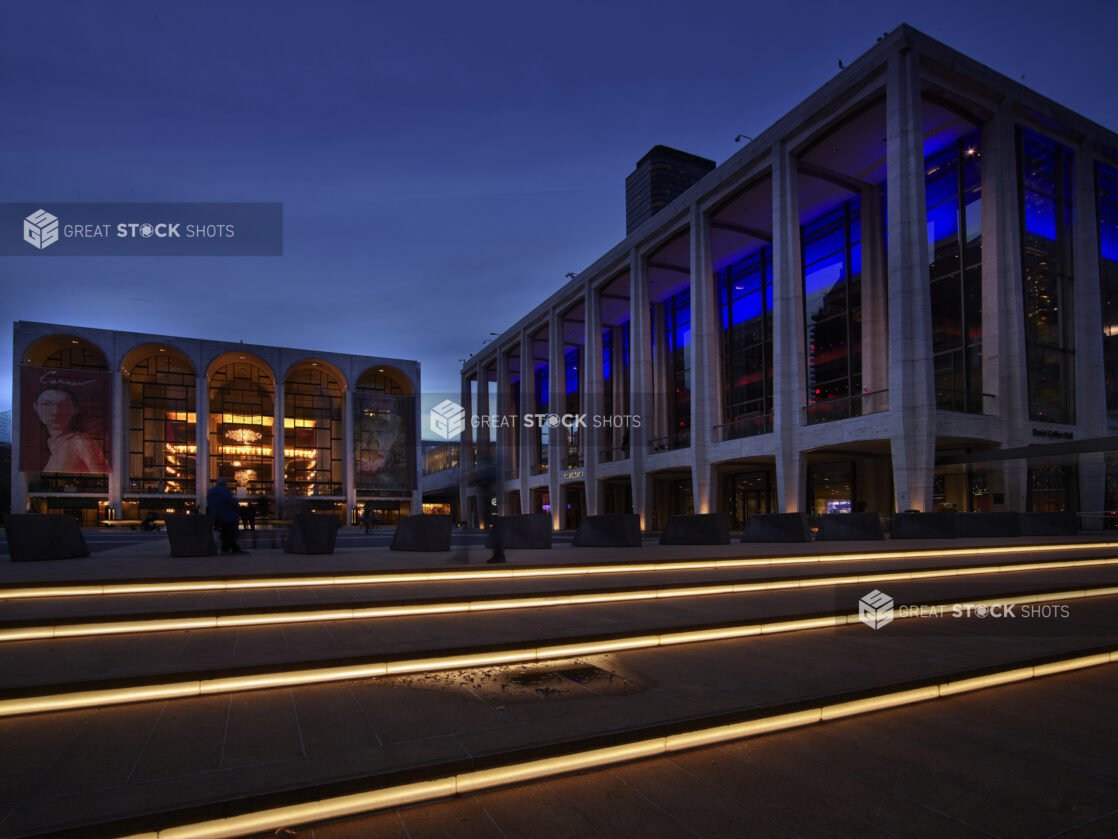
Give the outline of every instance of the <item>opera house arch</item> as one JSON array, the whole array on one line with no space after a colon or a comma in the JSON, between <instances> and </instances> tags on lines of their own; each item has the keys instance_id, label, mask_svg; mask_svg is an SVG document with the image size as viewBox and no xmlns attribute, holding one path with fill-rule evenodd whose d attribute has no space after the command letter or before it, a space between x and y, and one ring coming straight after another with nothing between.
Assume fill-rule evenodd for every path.
<instances>
[{"instance_id":1,"label":"opera house arch","mask_svg":"<svg viewBox=\"0 0 1118 839\"><path fill-rule=\"evenodd\" d=\"M208 490L219 476L229 479L242 506L253 506L258 514L283 521L300 512L332 513L347 524L359 519L355 441L363 440L369 492L401 515L420 510L417 478L420 453L414 428L414 396L419 390L419 364L413 361L19 321L14 325L13 419L12 511L69 514L91 527L110 520L138 524L149 512L161 516L205 509Z\"/></svg>"}]
</instances>

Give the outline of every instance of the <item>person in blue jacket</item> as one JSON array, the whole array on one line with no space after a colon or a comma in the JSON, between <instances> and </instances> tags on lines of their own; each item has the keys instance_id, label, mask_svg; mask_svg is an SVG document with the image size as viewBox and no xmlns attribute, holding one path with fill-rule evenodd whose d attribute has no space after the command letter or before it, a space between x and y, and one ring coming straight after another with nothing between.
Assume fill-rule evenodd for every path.
<instances>
[{"instance_id":1,"label":"person in blue jacket","mask_svg":"<svg viewBox=\"0 0 1118 839\"><path fill-rule=\"evenodd\" d=\"M214 515L220 532L222 553L247 554L248 552L241 548L237 541L237 531L239 520L239 507L228 485L229 481L227 477L222 476L217 479L215 484L209 491L207 497L207 504L209 512Z\"/></svg>"}]
</instances>

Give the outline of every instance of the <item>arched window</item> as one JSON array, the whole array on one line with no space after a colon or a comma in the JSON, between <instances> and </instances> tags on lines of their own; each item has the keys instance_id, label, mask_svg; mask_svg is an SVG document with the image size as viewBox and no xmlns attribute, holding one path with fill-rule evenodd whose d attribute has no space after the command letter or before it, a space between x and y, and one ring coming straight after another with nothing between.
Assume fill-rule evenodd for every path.
<instances>
[{"instance_id":1,"label":"arched window","mask_svg":"<svg viewBox=\"0 0 1118 839\"><path fill-rule=\"evenodd\" d=\"M305 496L342 496L343 490L344 424L342 420L344 403L344 390L340 382L323 367L311 365L293 371L286 380L284 390L284 404L285 494Z\"/></svg>"},{"instance_id":2,"label":"arched window","mask_svg":"<svg viewBox=\"0 0 1118 839\"><path fill-rule=\"evenodd\" d=\"M274 388L271 377L253 362L241 361L228 364L216 370L210 378L209 389L210 478L225 476L252 495L269 495L273 488Z\"/></svg>"},{"instance_id":3,"label":"arched window","mask_svg":"<svg viewBox=\"0 0 1118 839\"><path fill-rule=\"evenodd\" d=\"M130 372L128 383L129 403L129 492L140 494L171 494L194 495L196 486L195 389L195 371L188 362L173 355L160 353L144 359L135 365Z\"/></svg>"}]
</instances>

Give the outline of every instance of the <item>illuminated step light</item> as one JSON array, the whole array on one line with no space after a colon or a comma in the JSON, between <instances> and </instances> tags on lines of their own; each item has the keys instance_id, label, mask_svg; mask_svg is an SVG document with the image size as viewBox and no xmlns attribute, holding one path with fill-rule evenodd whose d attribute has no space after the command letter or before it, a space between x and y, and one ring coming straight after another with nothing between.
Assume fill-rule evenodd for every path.
<instances>
[{"instance_id":1,"label":"illuminated step light","mask_svg":"<svg viewBox=\"0 0 1118 839\"><path fill-rule=\"evenodd\" d=\"M882 710L917 704L964 693L1118 662L1118 649L1087 655L1075 655L1040 664L1011 667L972 678L930 684L894 691L889 690L852 700L841 700L789 712L779 712L734 723L707 727L600 748L572 751L564 754L450 774L410 783L378 788L205 821L184 824L130 837L124 839L227 839L272 833L281 828L300 827L441 800L519 784L717 745Z\"/></svg>"},{"instance_id":2,"label":"illuminated step light","mask_svg":"<svg viewBox=\"0 0 1118 839\"><path fill-rule=\"evenodd\" d=\"M710 641L723 640L858 624L861 620L858 613L838 613L831 615L763 621L759 623L643 633L629 636L577 640L518 648L477 652L461 652L435 657L348 663L341 665L238 675L33 696L0 700L0 718L4 717L166 699L325 683L343 680L536 662ZM1118 595L1118 586L990 598L968 601L970 606L1025 603ZM894 620L917 619L931 615L918 611L895 615ZM927 606L949 605L958 601L950 601Z\"/></svg>"},{"instance_id":3,"label":"illuminated step light","mask_svg":"<svg viewBox=\"0 0 1118 839\"><path fill-rule=\"evenodd\" d=\"M1010 556L1041 551L1051 553L1118 550L1118 542L1027 546L879 552L786 557L758 557L659 562L560 566L509 566L452 571L437 569L379 573L219 579L149 581L137 583L97 583L87 582L0 589L0 600L44 597L255 589L266 588L341 586L399 583L440 582L464 580L515 579L619 574L668 573L789 565L811 565L834 562L875 560L991 556ZM1082 567L1112 564L1118 559L1056 561L998 566L970 566L959 569L958 573L992 573L997 571L1038 570L1055 567ZM865 574L859 581L871 581L874 576Z\"/></svg>"},{"instance_id":4,"label":"illuminated step light","mask_svg":"<svg viewBox=\"0 0 1118 839\"><path fill-rule=\"evenodd\" d=\"M166 618L138 618L130 620L9 627L0 626L0 641L35 640L115 635L129 633L240 627L277 624L288 624L462 613L477 613L512 609L605 604L681 598L756 593L795 589L946 578L974 573L974 569L945 568L903 571L870 575L855 575L820 578L759 580L740 583L720 583L703 586L690 585L655 589L559 593L530 596L375 605L333 606L317 610L201 615ZM1006 573L1019 570L1036 571L1031 565L1027 568L995 566L980 567L983 573ZM1079 567L1079 563L1055 562L1042 567L1061 569ZM1118 565L1117 558L1110 560L1091 560L1091 564Z\"/></svg>"}]
</instances>

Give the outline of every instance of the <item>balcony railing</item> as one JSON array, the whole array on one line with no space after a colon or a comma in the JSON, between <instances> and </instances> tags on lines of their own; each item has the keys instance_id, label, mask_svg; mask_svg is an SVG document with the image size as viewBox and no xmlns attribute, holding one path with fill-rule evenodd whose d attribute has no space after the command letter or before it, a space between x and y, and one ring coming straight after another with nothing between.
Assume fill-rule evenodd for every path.
<instances>
[{"instance_id":1,"label":"balcony railing","mask_svg":"<svg viewBox=\"0 0 1118 839\"><path fill-rule=\"evenodd\" d=\"M763 414L739 418L714 428L714 438L715 442L746 438L762 434L771 433L773 429L773 417L771 411Z\"/></svg>"},{"instance_id":2,"label":"balcony railing","mask_svg":"<svg viewBox=\"0 0 1118 839\"><path fill-rule=\"evenodd\" d=\"M887 388L876 391L863 393L852 396L821 400L805 408L805 424L810 425L884 412L889 409Z\"/></svg>"},{"instance_id":3,"label":"balcony railing","mask_svg":"<svg viewBox=\"0 0 1118 839\"><path fill-rule=\"evenodd\" d=\"M614 447L600 450L600 462L611 462L625 460L630 457L629 445L622 446Z\"/></svg>"},{"instance_id":4,"label":"balcony railing","mask_svg":"<svg viewBox=\"0 0 1118 839\"><path fill-rule=\"evenodd\" d=\"M935 393L937 409L955 412L986 415L994 415L995 396L991 394L936 387Z\"/></svg>"},{"instance_id":5,"label":"balcony railing","mask_svg":"<svg viewBox=\"0 0 1118 839\"><path fill-rule=\"evenodd\" d=\"M664 437L650 438L648 443L650 453L655 453L685 448L690 446L690 430L683 430Z\"/></svg>"}]
</instances>

